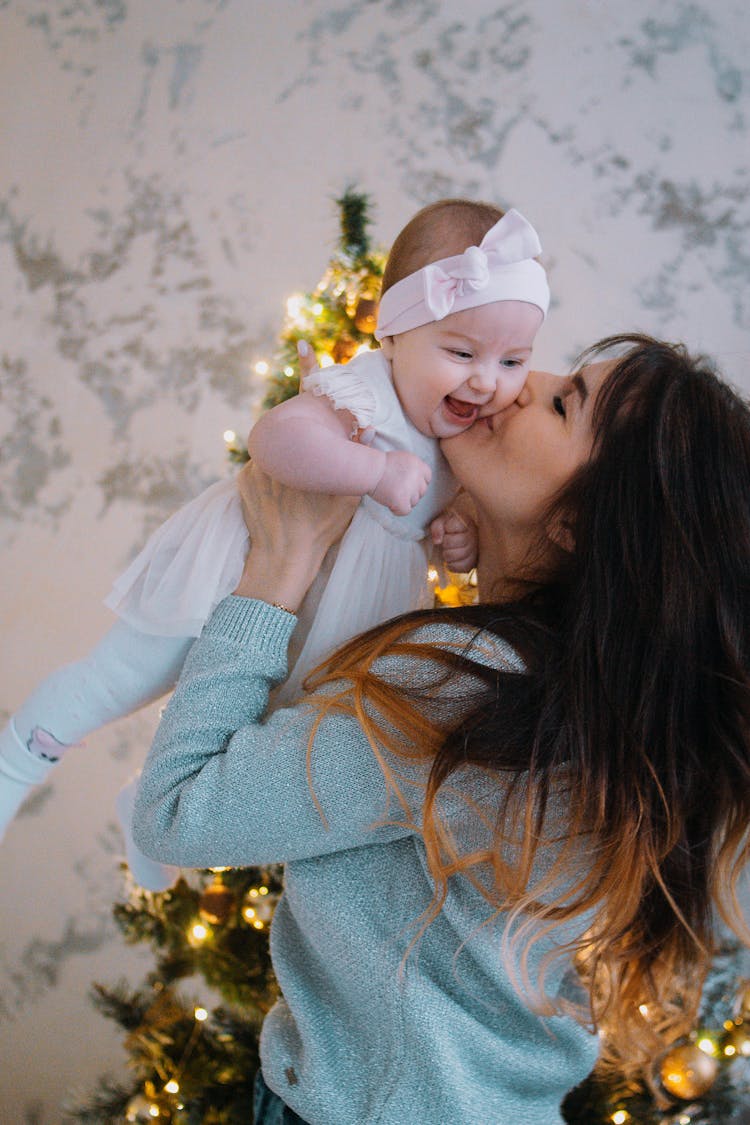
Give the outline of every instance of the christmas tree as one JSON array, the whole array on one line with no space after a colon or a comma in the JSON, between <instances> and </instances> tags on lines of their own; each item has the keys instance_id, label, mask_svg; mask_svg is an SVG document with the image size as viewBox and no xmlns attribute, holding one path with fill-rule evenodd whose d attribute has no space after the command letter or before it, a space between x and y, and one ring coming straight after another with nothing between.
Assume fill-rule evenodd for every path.
<instances>
[{"instance_id":1,"label":"christmas tree","mask_svg":"<svg viewBox=\"0 0 750 1125\"><path fill-rule=\"evenodd\" d=\"M94 1001L103 1014L121 1024L133 1075L128 1085L104 1079L85 1104L68 1107L68 1116L84 1123L163 1122L178 1125L237 1125L252 1122L252 1088L258 1064L259 1027L278 994L268 948L268 930L282 885L280 868L189 871L166 893L154 894L132 884L127 901L115 905L115 918L126 942L149 942L155 953L155 966L140 987L95 985ZM701 1023L689 1040L676 1045L636 1082L597 1072L567 1097L562 1112L570 1125L748 1125L750 1117L750 982L741 978L743 950L729 940L715 960L704 994ZM290 296L277 352L271 361L260 360L254 369L268 381L264 407L271 407L299 390L298 340L310 343L321 366L346 362L361 349L372 347L385 254L371 247L369 198L349 188L338 201L341 238L322 278L312 292ZM451 605L474 598L473 582L457 575L448 586L435 589L438 602ZM248 458L232 431L224 434L230 459L241 462Z\"/></svg>"}]
</instances>

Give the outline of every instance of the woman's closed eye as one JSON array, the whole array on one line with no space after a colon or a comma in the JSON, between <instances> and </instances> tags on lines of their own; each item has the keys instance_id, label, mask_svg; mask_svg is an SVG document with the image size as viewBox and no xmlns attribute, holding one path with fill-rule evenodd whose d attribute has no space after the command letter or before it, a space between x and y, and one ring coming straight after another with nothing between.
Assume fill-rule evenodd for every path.
<instances>
[{"instance_id":1,"label":"woman's closed eye","mask_svg":"<svg viewBox=\"0 0 750 1125\"><path fill-rule=\"evenodd\" d=\"M561 417L566 418L566 409L565 402L562 396L556 394L553 398L553 408Z\"/></svg>"}]
</instances>

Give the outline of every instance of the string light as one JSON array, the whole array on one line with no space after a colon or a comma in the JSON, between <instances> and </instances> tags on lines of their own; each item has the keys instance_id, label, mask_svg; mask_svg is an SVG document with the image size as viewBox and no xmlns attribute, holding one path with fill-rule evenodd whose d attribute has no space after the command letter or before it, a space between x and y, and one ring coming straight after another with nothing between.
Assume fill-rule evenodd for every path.
<instances>
[{"instance_id":1,"label":"string light","mask_svg":"<svg viewBox=\"0 0 750 1125\"><path fill-rule=\"evenodd\" d=\"M178 1093L180 1088L179 1084L176 1080L172 1079L165 1084L164 1090L170 1094L174 1094Z\"/></svg>"},{"instance_id":2,"label":"string light","mask_svg":"<svg viewBox=\"0 0 750 1125\"><path fill-rule=\"evenodd\" d=\"M200 923L197 923L192 926L190 933L193 940L200 943L204 941L209 936L209 931L206 926Z\"/></svg>"},{"instance_id":3,"label":"string light","mask_svg":"<svg viewBox=\"0 0 750 1125\"><path fill-rule=\"evenodd\" d=\"M324 309L323 303L317 302L312 306L312 312L316 317L321 315Z\"/></svg>"},{"instance_id":4,"label":"string light","mask_svg":"<svg viewBox=\"0 0 750 1125\"><path fill-rule=\"evenodd\" d=\"M647 1019L649 1010L647 1004L641 1004L638 1009L641 1015Z\"/></svg>"},{"instance_id":5,"label":"string light","mask_svg":"<svg viewBox=\"0 0 750 1125\"><path fill-rule=\"evenodd\" d=\"M289 378L293 377L294 373L294 368L290 365L284 366L284 375Z\"/></svg>"},{"instance_id":6,"label":"string light","mask_svg":"<svg viewBox=\"0 0 750 1125\"><path fill-rule=\"evenodd\" d=\"M194 1011L194 1016L195 1020L199 1022L205 1022L208 1018L208 1013L206 1009L202 1007L196 1007Z\"/></svg>"},{"instance_id":7,"label":"string light","mask_svg":"<svg viewBox=\"0 0 750 1125\"><path fill-rule=\"evenodd\" d=\"M613 1114L611 1119L614 1125L624 1125L625 1122L627 1122L629 1115L625 1110L618 1110Z\"/></svg>"},{"instance_id":8,"label":"string light","mask_svg":"<svg viewBox=\"0 0 750 1125\"><path fill-rule=\"evenodd\" d=\"M713 1056L716 1054L717 1050L716 1044L711 1039L704 1037L699 1040L697 1044L702 1051L708 1055Z\"/></svg>"},{"instance_id":9,"label":"string light","mask_svg":"<svg viewBox=\"0 0 750 1125\"><path fill-rule=\"evenodd\" d=\"M439 576L437 569L433 566L428 567L428 582L436 582Z\"/></svg>"},{"instance_id":10,"label":"string light","mask_svg":"<svg viewBox=\"0 0 750 1125\"><path fill-rule=\"evenodd\" d=\"M269 894L269 888L264 885L259 886L251 888L248 892L248 897L252 898L256 898L259 896L265 896Z\"/></svg>"},{"instance_id":11,"label":"string light","mask_svg":"<svg viewBox=\"0 0 750 1125\"><path fill-rule=\"evenodd\" d=\"M236 434L234 430L229 429L225 431L224 430L223 439L226 443L230 445L234 443L236 439Z\"/></svg>"},{"instance_id":12,"label":"string light","mask_svg":"<svg viewBox=\"0 0 750 1125\"><path fill-rule=\"evenodd\" d=\"M255 364L254 369L257 374L263 376L268 374L269 370L269 364L265 361L260 361Z\"/></svg>"}]
</instances>

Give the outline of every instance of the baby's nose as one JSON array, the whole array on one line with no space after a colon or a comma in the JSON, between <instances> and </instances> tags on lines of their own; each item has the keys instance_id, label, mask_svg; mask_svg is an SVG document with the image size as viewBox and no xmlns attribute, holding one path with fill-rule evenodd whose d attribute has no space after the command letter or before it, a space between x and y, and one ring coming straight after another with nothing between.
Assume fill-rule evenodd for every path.
<instances>
[{"instance_id":1,"label":"baby's nose","mask_svg":"<svg viewBox=\"0 0 750 1125\"><path fill-rule=\"evenodd\" d=\"M497 383L496 373L489 371L482 367L474 370L468 380L468 383L471 389L479 393L489 393L493 392Z\"/></svg>"}]
</instances>

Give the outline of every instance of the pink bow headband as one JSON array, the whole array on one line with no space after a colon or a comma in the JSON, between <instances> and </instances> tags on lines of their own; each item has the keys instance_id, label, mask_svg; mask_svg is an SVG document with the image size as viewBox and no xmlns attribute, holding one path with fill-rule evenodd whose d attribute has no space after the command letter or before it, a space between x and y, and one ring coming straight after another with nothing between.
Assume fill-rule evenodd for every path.
<instances>
[{"instance_id":1,"label":"pink bow headband","mask_svg":"<svg viewBox=\"0 0 750 1125\"><path fill-rule=\"evenodd\" d=\"M376 339L399 334L428 323L441 320L451 313L499 301L515 300L535 305L546 315L549 305L550 296L545 269L533 259L542 251L536 231L518 211L511 209L486 233L479 247L471 246L461 254L432 263L399 281L384 294L380 301Z\"/></svg>"}]
</instances>

